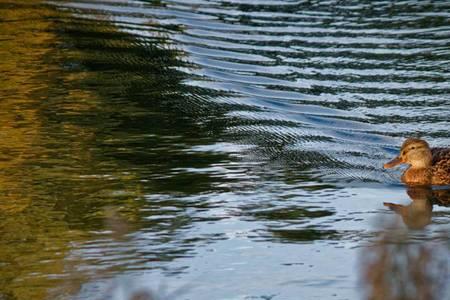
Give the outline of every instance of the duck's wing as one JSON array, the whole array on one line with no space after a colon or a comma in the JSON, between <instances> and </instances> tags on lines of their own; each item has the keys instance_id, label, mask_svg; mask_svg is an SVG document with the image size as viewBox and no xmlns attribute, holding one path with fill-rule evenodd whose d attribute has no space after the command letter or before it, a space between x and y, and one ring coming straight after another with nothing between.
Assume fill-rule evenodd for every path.
<instances>
[{"instance_id":1,"label":"duck's wing","mask_svg":"<svg viewBox=\"0 0 450 300\"><path fill-rule=\"evenodd\" d=\"M433 160L432 162L433 168L433 182L440 184L450 184L450 148L431 148Z\"/></svg>"},{"instance_id":2,"label":"duck's wing","mask_svg":"<svg viewBox=\"0 0 450 300\"><path fill-rule=\"evenodd\" d=\"M432 155L433 159L433 164L434 164L439 161L444 160L446 159L450 161L450 148L445 148L441 147L443 148L431 148Z\"/></svg>"}]
</instances>

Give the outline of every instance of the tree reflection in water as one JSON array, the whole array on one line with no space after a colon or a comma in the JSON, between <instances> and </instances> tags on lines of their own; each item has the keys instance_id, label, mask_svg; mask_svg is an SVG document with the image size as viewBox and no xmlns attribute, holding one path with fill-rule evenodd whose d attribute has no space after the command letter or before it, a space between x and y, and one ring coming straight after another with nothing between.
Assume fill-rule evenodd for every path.
<instances>
[{"instance_id":1,"label":"tree reflection in water","mask_svg":"<svg viewBox=\"0 0 450 300\"><path fill-rule=\"evenodd\" d=\"M408 205L402 205L390 203L383 204L396 212L402 219L407 228L403 227L397 222L391 223L386 226L376 241L361 250L359 264L361 271L360 278L363 284L365 293L365 299L378 300L419 300L448 299L448 291L447 287L448 277L448 264L449 250L448 239L446 235L425 239L419 238L426 232L418 230L431 223L433 202L443 203L446 192L434 191L430 188L424 187L414 187L407 191L413 202Z\"/></svg>"}]
</instances>

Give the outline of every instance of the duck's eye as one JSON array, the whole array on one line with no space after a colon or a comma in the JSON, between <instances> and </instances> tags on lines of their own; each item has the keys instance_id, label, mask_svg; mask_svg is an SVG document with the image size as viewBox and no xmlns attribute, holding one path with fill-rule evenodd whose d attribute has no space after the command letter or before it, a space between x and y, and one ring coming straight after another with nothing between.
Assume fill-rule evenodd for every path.
<instances>
[{"instance_id":1,"label":"duck's eye","mask_svg":"<svg viewBox=\"0 0 450 300\"><path fill-rule=\"evenodd\" d=\"M413 150L416 148L414 147L409 148L412 150Z\"/></svg>"}]
</instances>

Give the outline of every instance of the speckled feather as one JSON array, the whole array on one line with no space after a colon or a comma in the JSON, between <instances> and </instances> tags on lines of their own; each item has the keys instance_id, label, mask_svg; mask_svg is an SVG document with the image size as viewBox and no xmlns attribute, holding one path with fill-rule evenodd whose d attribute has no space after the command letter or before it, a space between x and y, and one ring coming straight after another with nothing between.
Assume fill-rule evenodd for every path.
<instances>
[{"instance_id":1,"label":"speckled feather","mask_svg":"<svg viewBox=\"0 0 450 300\"><path fill-rule=\"evenodd\" d=\"M433 159L432 162L432 176L433 176L432 180L433 184L450 184L450 148L432 148L431 150Z\"/></svg>"}]
</instances>

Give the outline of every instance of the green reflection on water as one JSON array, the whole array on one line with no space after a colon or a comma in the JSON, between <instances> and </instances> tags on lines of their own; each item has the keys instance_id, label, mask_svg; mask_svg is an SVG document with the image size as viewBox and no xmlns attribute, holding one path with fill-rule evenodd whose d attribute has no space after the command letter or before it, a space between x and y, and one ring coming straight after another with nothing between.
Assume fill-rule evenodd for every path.
<instances>
[{"instance_id":1,"label":"green reflection on water","mask_svg":"<svg viewBox=\"0 0 450 300\"><path fill-rule=\"evenodd\" d=\"M119 30L110 21L88 21L74 18L34 1L23 2L15 1L1 7L0 32L4 41L0 43L2 78L0 110L1 124L0 154L1 184L0 213L0 266L0 290L7 299L44 299L56 295L75 293L88 276L77 271L76 259L66 261L73 243L83 243L92 237L93 232L111 228L105 221L109 211L114 210L136 230L142 225L140 206L145 205L143 194L168 193L194 194L210 190L212 177L202 174L174 174L172 169L186 166L199 168L208 166L210 162L225 160L227 155L208 153L187 153L186 149L209 142L219 128L211 122L223 112L217 106L203 103L208 96L218 96L211 91L189 88L180 83L185 77L173 67L187 66L182 60L182 53L169 45L163 33L153 39L141 40ZM190 224L189 216L168 219L164 223L150 222L146 225L172 229ZM186 95L200 94L204 97L196 102L186 103ZM158 206L164 206L164 202L158 202Z\"/></svg>"}]
</instances>

